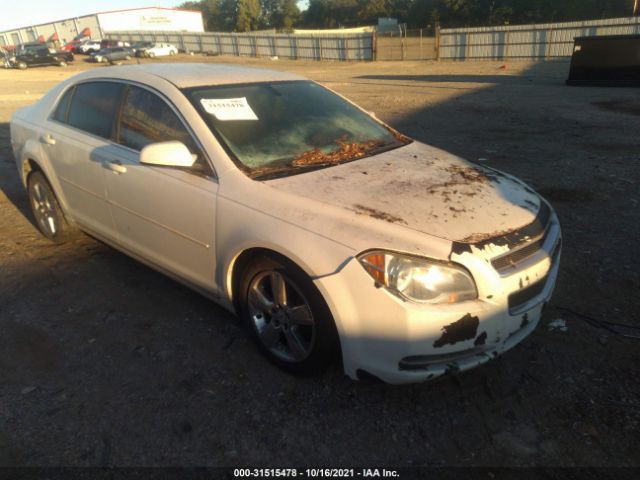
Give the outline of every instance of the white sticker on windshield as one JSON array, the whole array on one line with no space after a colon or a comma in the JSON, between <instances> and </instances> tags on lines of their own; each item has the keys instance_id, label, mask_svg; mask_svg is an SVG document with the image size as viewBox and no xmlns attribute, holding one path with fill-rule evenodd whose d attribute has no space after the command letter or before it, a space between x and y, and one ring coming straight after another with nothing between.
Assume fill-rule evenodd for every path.
<instances>
[{"instance_id":1,"label":"white sticker on windshield","mask_svg":"<svg viewBox=\"0 0 640 480\"><path fill-rule=\"evenodd\" d=\"M248 120L258 120L258 118L247 102L246 96L241 98L215 99L201 99L201 103L207 113L214 115L219 121Z\"/></svg>"}]
</instances>

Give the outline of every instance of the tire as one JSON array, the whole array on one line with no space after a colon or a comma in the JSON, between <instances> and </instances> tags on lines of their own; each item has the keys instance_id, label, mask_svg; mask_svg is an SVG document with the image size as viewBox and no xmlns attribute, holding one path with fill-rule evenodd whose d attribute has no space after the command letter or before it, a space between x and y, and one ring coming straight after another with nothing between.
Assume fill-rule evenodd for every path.
<instances>
[{"instance_id":1,"label":"tire","mask_svg":"<svg viewBox=\"0 0 640 480\"><path fill-rule=\"evenodd\" d=\"M333 317L324 299L311 280L303 271L290 261L274 256L261 256L252 260L243 273L239 285L239 310L241 318L262 353L273 363L287 372L302 375L310 375L322 372L339 357L339 340ZM274 285L280 286L274 291Z\"/></svg>"},{"instance_id":2,"label":"tire","mask_svg":"<svg viewBox=\"0 0 640 480\"><path fill-rule=\"evenodd\" d=\"M176 52L174 50L170 50L169 55L172 56L176 55Z\"/></svg>"},{"instance_id":3,"label":"tire","mask_svg":"<svg viewBox=\"0 0 640 480\"><path fill-rule=\"evenodd\" d=\"M155 57L155 53L154 52L150 52L149 54L148 52L148 55L150 58L154 58Z\"/></svg>"},{"instance_id":4,"label":"tire","mask_svg":"<svg viewBox=\"0 0 640 480\"><path fill-rule=\"evenodd\" d=\"M58 66L62 67L66 67L67 66L67 62L65 61L59 61L58 64Z\"/></svg>"},{"instance_id":5,"label":"tire","mask_svg":"<svg viewBox=\"0 0 640 480\"><path fill-rule=\"evenodd\" d=\"M126 55L125 58L125 60L131 60L131 56L130 55Z\"/></svg>"},{"instance_id":6,"label":"tire","mask_svg":"<svg viewBox=\"0 0 640 480\"><path fill-rule=\"evenodd\" d=\"M16 66L17 66L18 69L23 70L27 69L28 67L28 65L24 62L18 62Z\"/></svg>"},{"instance_id":7,"label":"tire","mask_svg":"<svg viewBox=\"0 0 640 480\"><path fill-rule=\"evenodd\" d=\"M79 232L76 228L68 223L53 191L49 183L43 174L39 171L34 171L29 175L27 185L29 201L31 209L36 221L36 225L42 234L51 241L58 244L64 243L76 237Z\"/></svg>"}]
</instances>

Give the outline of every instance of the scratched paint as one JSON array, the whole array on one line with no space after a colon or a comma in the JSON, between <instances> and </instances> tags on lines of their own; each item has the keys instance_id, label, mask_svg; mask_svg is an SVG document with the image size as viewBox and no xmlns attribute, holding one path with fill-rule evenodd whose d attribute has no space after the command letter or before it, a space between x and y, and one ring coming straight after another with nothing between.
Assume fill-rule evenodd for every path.
<instances>
[{"instance_id":1,"label":"scratched paint","mask_svg":"<svg viewBox=\"0 0 640 480\"><path fill-rule=\"evenodd\" d=\"M442 328L442 336L434 342L433 346L437 349L446 345L454 345L459 342L470 340L476 337L478 327L480 322L478 317L467 314L455 322L443 327Z\"/></svg>"}]
</instances>

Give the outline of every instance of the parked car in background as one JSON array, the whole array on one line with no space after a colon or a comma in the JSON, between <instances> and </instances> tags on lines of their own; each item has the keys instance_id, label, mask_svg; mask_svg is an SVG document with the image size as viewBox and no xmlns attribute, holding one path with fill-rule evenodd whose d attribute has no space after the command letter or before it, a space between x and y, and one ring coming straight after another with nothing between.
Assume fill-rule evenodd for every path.
<instances>
[{"instance_id":1,"label":"parked car in background","mask_svg":"<svg viewBox=\"0 0 640 480\"><path fill-rule=\"evenodd\" d=\"M52 48L51 44L44 43L40 42L29 42L25 43L19 44L15 47L15 54L20 55L18 54L22 54L31 49L39 48L43 47Z\"/></svg>"},{"instance_id":2,"label":"parked car in background","mask_svg":"<svg viewBox=\"0 0 640 480\"><path fill-rule=\"evenodd\" d=\"M133 51L128 47L113 47L111 48L105 48L91 54L90 59L95 62L100 63L105 63L118 61L125 60L130 60L133 56Z\"/></svg>"},{"instance_id":3,"label":"parked car in background","mask_svg":"<svg viewBox=\"0 0 640 480\"><path fill-rule=\"evenodd\" d=\"M130 47L130 46L129 42L119 40L109 39L103 39L100 43L100 48L102 49L106 48L123 47Z\"/></svg>"},{"instance_id":4,"label":"parked car in background","mask_svg":"<svg viewBox=\"0 0 640 480\"><path fill-rule=\"evenodd\" d=\"M552 293L560 266L561 234L558 218L549 203L518 179L406 137L351 102L316 83L291 73L226 65L171 63L92 69L60 83L35 104L18 110L11 119L10 135L18 173L27 193L36 224L44 236L57 243L69 240L79 228L207 295L238 315L264 355L281 368L298 373L313 373L340 359L348 376L400 383L423 381L476 367L511 349L533 332Z\"/></svg>"},{"instance_id":5,"label":"parked car in background","mask_svg":"<svg viewBox=\"0 0 640 480\"><path fill-rule=\"evenodd\" d=\"M140 41L132 44L131 47L134 53L139 57L138 52L144 49L152 47L154 44L154 42L144 41Z\"/></svg>"},{"instance_id":6,"label":"parked car in background","mask_svg":"<svg viewBox=\"0 0 640 480\"><path fill-rule=\"evenodd\" d=\"M171 55L175 55L178 53L178 49L174 45L165 43L155 43L148 47L139 48L136 52L136 55L142 57L154 57Z\"/></svg>"},{"instance_id":7,"label":"parked car in background","mask_svg":"<svg viewBox=\"0 0 640 480\"><path fill-rule=\"evenodd\" d=\"M101 40L88 40L77 47L77 52L84 54L90 54L94 52L98 52L101 48Z\"/></svg>"},{"instance_id":8,"label":"parked car in background","mask_svg":"<svg viewBox=\"0 0 640 480\"><path fill-rule=\"evenodd\" d=\"M57 51L42 44L38 44L33 46L21 46L16 51L16 55L9 60L13 67L23 70L29 67L53 65L65 66L74 60L74 56L72 52L62 51Z\"/></svg>"},{"instance_id":9,"label":"parked car in background","mask_svg":"<svg viewBox=\"0 0 640 480\"><path fill-rule=\"evenodd\" d=\"M68 42L59 49L62 51L75 53L73 52L76 52L78 47L82 44L82 40L78 39L74 39L74 40Z\"/></svg>"}]
</instances>

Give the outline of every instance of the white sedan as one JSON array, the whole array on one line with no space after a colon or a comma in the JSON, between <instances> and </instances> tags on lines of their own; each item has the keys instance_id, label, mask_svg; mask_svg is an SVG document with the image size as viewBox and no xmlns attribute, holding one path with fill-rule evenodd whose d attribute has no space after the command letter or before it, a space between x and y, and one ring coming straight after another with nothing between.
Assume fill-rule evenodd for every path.
<instances>
[{"instance_id":1,"label":"white sedan","mask_svg":"<svg viewBox=\"0 0 640 480\"><path fill-rule=\"evenodd\" d=\"M139 56L154 57L171 55L169 56L177 55L178 51L177 47L173 45L165 43L156 43L150 46L140 49L137 53L139 52Z\"/></svg>"},{"instance_id":2,"label":"white sedan","mask_svg":"<svg viewBox=\"0 0 640 480\"><path fill-rule=\"evenodd\" d=\"M81 229L213 299L240 316L265 357L288 371L310 373L341 359L345 373L354 378L376 378L393 384L422 381L475 367L515 346L533 331L554 288L562 243L558 220L550 206L530 188L509 175L467 161L404 136L330 90L296 75L266 70L216 65L165 64L110 67L84 72L56 86L38 102L16 112L11 121L11 139L17 166L40 231L53 242L65 242Z\"/></svg>"},{"instance_id":3,"label":"white sedan","mask_svg":"<svg viewBox=\"0 0 640 480\"><path fill-rule=\"evenodd\" d=\"M80 53L85 54L89 54L93 52L97 52L101 50L101 40L90 40L88 41L83 43L78 47L77 48Z\"/></svg>"}]
</instances>

